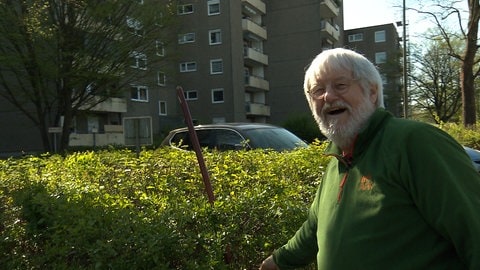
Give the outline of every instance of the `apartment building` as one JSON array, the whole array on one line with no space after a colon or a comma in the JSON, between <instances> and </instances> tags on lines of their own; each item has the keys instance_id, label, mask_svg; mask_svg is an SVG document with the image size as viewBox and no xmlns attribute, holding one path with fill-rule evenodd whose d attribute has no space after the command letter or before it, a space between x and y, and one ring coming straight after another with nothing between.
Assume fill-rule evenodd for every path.
<instances>
[{"instance_id":1,"label":"apartment building","mask_svg":"<svg viewBox=\"0 0 480 270\"><path fill-rule=\"evenodd\" d=\"M179 35L177 50L179 56L178 71L175 82L183 88L192 116L196 123L200 124L239 121L266 122L271 113L266 100L266 93L270 90L269 82L265 76L269 63L269 58L264 52L264 44L267 39L267 30L263 20L266 13L266 5L263 1L257 0L227 1L213 0L205 1L184 1L179 7L179 18L183 26ZM178 110L172 112L178 113Z\"/></svg>"},{"instance_id":2,"label":"apartment building","mask_svg":"<svg viewBox=\"0 0 480 270\"><path fill-rule=\"evenodd\" d=\"M309 116L311 113L303 92L304 71L313 58L323 50L343 46L343 10L341 1L327 0L298 0L294 1L282 0L273 0L267 2L267 9L268 13L265 19L267 23L269 36L266 45L266 51L271 59L267 74L270 81L271 90L268 97L268 101L271 106L271 114L269 122L282 125L289 118L305 115Z\"/></svg>"},{"instance_id":3,"label":"apartment building","mask_svg":"<svg viewBox=\"0 0 480 270\"><path fill-rule=\"evenodd\" d=\"M395 25L392 23L361 28L345 30L344 37L344 41L345 47L352 49L364 55L377 66L383 79L385 108L400 118L403 114L402 99L403 84L402 83L402 68L401 57L402 55L399 36Z\"/></svg>"},{"instance_id":4,"label":"apartment building","mask_svg":"<svg viewBox=\"0 0 480 270\"><path fill-rule=\"evenodd\" d=\"M158 41L155 55L147 55L140 52L132 53L132 68L146 71L143 79L130 84L125 97L113 97L83 112L76 116L70 137L70 146L87 146L111 144L129 145L150 144L160 139L172 128L185 125L184 118L176 94L176 86L182 87L195 124L230 122L265 122L281 124L291 116L310 113L302 91L304 69L313 58L324 49L342 46L343 13L340 0L239 0L206 0L198 1L182 0L177 7L177 16L180 26L174 43L164 47L162 40ZM21 144L25 151L40 149L34 130L25 139L31 144ZM169 57L162 65L151 65L157 57ZM127 19L128 27L140 32L139 24ZM19 151L19 146L7 149L0 147L0 152ZM17 133L13 132L8 139L8 145L16 145L12 139ZM16 114L17 119L24 123L29 121ZM58 130L52 129L52 144ZM146 5L149 1L139 1Z\"/></svg>"}]
</instances>

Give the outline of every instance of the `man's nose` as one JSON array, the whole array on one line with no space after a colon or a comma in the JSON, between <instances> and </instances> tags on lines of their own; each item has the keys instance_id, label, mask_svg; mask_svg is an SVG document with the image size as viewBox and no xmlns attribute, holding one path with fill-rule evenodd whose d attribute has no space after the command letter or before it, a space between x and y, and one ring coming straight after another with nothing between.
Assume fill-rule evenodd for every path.
<instances>
[{"instance_id":1,"label":"man's nose","mask_svg":"<svg viewBox=\"0 0 480 270\"><path fill-rule=\"evenodd\" d=\"M323 100L326 102L328 102L337 98L338 98L338 95L334 88L331 84L325 86L325 92L323 96Z\"/></svg>"}]
</instances>

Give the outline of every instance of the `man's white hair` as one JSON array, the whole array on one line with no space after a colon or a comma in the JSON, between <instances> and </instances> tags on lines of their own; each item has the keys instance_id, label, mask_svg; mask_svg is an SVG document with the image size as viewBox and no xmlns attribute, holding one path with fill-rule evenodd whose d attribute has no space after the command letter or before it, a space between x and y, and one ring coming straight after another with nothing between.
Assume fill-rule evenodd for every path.
<instances>
[{"instance_id":1,"label":"man's white hair","mask_svg":"<svg viewBox=\"0 0 480 270\"><path fill-rule=\"evenodd\" d=\"M316 56L309 66L305 73L304 86L304 91L311 109L312 107L312 100L308 93L312 85L319 79L325 76L326 74L350 72L353 79L358 80L359 83L365 94L369 94L372 88L377 88L377 96L376 107L384 107L383 92L383 83L380 74L375 66L367 58L360 54L351 50L342 48L335 48L326 50Z\"/></svg>"}]
</instances>

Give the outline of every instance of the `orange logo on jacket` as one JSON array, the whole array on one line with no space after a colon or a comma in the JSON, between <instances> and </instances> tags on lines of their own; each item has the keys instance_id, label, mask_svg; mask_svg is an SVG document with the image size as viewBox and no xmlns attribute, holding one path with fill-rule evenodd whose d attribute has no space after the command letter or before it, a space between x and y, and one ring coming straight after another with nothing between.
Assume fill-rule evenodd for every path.
<instances>
[{"instance_id":1,"label":"orange logo on jacket","mask_svg":"<svg viewBox=\"0 0 480 270\"><path fill-rule=\"evenodd\" d=\"M371 180L371 176L362 176L362 178L360 180L360 184L359 189L363 191L368 191L373 189L374 182Z\"/></svg>"}]
</instances>

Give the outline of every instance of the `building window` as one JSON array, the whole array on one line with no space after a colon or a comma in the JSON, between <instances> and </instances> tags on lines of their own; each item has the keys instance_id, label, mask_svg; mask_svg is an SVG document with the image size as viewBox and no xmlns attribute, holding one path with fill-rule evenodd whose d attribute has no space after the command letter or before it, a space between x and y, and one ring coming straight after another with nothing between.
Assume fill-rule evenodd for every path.
<instances>
[{"instance_id":1,"label":"building window","mask_svg":"<svg viewBox=\"0 0 480 270\"><path fill-rule=\"evenodd\" d=\"M217 30L210 30L209 33L209 43L210 45L214 45L221 44L222 42L221 30L219 29L215 29Z\"/></svg>"},{"instance_id":2,"label":"building window","mask_svg":"<svg viewBox=\"0 0 480 270\"><path fill-rule=\"evenodd\" d=\"M358 34L354 34L348 35L348 41L350 42L354 42L363 41L363 33L356 33Z\"/></svg>"},{"instance_id":3,"label":"building window","mask_svg":"<svg viewBox=\"0 0 480 270\"><path fill-rule=\"evenodd\" d=\"M150 116L142 117L127 117L123 118L124 135L125 141L125 145L130 146L134 146L139 144L142 145L150 145L153 143L152 126L152 120Z\"/></svg>"},{"instance_id":4,"label":"building window","mask_svg":"<svg viewBox=\"0 0 480 270\"><path fill-rule=\"evenodd\" d=\"M164 72L160 71L158 72L157 73L157 81L158 85L163 86L167 85L166 84L166 74Z\"/></svg>"},{"instance_id":5,"label":"building window","mask_svg":"<svg viewBox=\"0 0 480 270\"><path fill-rule=\"evenodd\" d=\"M182 5L179 5L178 8L177 12L179 15L183 15L193 13L194 11L194 9L193 4L186 4Z\"/></svg>"},{"instance_id":6,"label":"building window","mask_svg":"<svg viewBox=\"0 0 480 270\"><path fill-rule=\"evenodd\" d=\"M215 15L220 14L220 0L208 0L207 4L208 6L208 15Z\"/></svg>"},{"instance_id":7,"label":"building window","mask_svg":"<svg viewBox=\"0 0 480 270\"><path fill-rule=\"evenodd\" d=\"M165 101L159 101L159 115L166 116L167 114L167 102Z\"/></svg>"},{"instance_id":8,"label":"building window","mask_svg":"<svg viewBox=\"0 0 480 270\"><path fill-rule=\"evenodd\" d=\"M187 33L183 34L180 34L178 37L178 43L180 44L191 43L195 42L195 33Z\"/></svg>"},{"instance_id":9,"label":"building window","mask_svg":"<svg viewBox=\"0 0 480 270\"><path fill-rule=\"evenodd\" d=\"M222 89L212 89L212 103L223 103L224 101L224 90Z\"/></svg>"},{"instance_id":10,"label":"building window","mask_svg":"<svg viewBox=\"0 0 480 270\"><path fill-rule=\"evenodd\" d=\"M131 67L145 70L147 69L147 58L145 54L138 52L135 51L130 54L132 61Z\"/></svg>"},{"instance_id":11,"label":"building window","mask_svg":"<svg viewBox=\"0 0 480 270\"><path fill-rule=\"evenodd\" d=\"M162 42L158 40L156 40L156 55L159 56L165 56L165 48L163 42Z\"/></svg>"},{"instance_id":12,"label":"building window","mask_svg":"<svg viewBox=\"0 0 480 270\"><path fill-rule=\"evenodd\" d=\"M189 91L184 91L184 96L185 100L197 100L198 98L198 92L195 90L187 90Z\"/></svg>"},{"instance_id":13,"label":"building window","mask_svg":"<svg viewBox=\"0 0 480 270\"><path fill-rule=\"evenodd\" d=\"M379 52L375 53L375 63L378 64L386 63L387 58L386 56L386 52Z\"/></svg>"},{"instance_id":14,"label":"building window","mask_svg":"<svg viewBox=\"0 0 480 270\"><path fill-rule=\"evenodd\" d=\"M375 34L375 42L377 43L381 42L385 42L386 40L386 34L385 30L380 30L382 31L376 31Z\"/></svg>"},{"instance_id":15,"label":"building window","mask_svg":"<svg viewBox=\"0 0 480 270\"><path fill-rule=\"evenodd\" d=\"M131 88L131 100L136 101L148 102L148 89L146 86L132 85Z\"/></svg>"},{"instance_id":16,"label":"building window","mask_svg":"<svg viewBox=\"0 0 480 270\"><path fill-rule=\"evenodd\" d=\"M223 73L223 60L221 59L215 59L210 61L210 73L213 74L219 74Z\"/></svg>"},{"instance_id":17,"label":"building window","mask_svg":"<svg viewBox=\"0 0 480 270\"><path fill-rule=\"evenodd\" d=\"M139 20L132 18L127 17L126 21L129 31L134 34L139 36L143 36L144 34L142 23Z\"/></svg>"},{"instance_id":18,"label":"building window","mask_svg":"<svg viewBox=\"0 0 480 270\"><path fill-rule=\"evenodd\" d=\"M382 84L384 85L388 84L388 79L386 75L387 74L381 74Z\"/></svg>"},{"instance_id":19,"label":"building window","mask_svg":"<svg viewBox=\"0 0 480 270\"><path fill-rule=\"evenodd\" d=\"M196 62L182 62L184 63L180 63L180 72L192 72L197 70L197 66Z\"/></svg>"}]
</instances>

